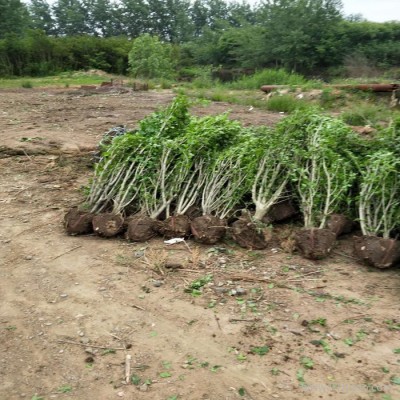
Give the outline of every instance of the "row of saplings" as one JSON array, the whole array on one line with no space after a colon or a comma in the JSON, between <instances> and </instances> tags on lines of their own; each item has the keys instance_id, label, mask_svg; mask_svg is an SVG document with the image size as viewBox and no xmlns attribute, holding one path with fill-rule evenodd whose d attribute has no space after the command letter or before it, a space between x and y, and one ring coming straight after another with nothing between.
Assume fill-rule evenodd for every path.
<instances>
[{"instance_id":1,"label":"row of saplings","mask_svg":"<svg viewBox=\"0 0 400 400\"><path fill-rule=\"evenodd\" d=\"M140 122L136 130L103 140L85 204L69 211L65 217L65 227L69 234L84 234L93 231L101 236L110 237L126 232L127 239L134 241L146 241L158 233L167 238L192 236L201 243L213 244L222 239L226 232L241 246L254 249L266 248L266 219L276 205L291 199L298 205L304 222L304 229L299 229L295 238L297 247L306 257L316 259L322 258L329 254L338 235L342 233L349 218L358 221L363 235L354 238L356 254L367 263L383 269L394 264L400 259L399 242L393 238L400 226L400 121L394 122L371 139L362 139L340 120L324 115L317 110L292 114L279 122L274 128L260 127L245 128L237 121L229 120L226 114L214 116L196 117L189 114L187 98L179 95L169 106L148 116Z\"/></svg>"}]
</instances>

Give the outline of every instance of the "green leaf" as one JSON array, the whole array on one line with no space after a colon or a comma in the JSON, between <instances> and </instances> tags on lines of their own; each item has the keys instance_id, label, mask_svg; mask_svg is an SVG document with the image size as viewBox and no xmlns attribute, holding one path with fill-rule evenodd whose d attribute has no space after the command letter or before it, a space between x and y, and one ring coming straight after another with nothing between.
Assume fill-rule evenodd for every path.
<instances>
[{"instance_id":1,"label":"green leaf","mask_svg":"<svg viewBox=\"0 0 400 400\"><path fill-rule=\"evenodd\" d=\"M56 390L60 393L67 393L72 391L72 387L69 385L64 385L60 387Z\"/></svg>"},{"instance_id":2,"label":"green leaf","mask_svg":"<svg viewBox=\"0 0 400 400\"><path fill-rule=\"evenodd\" d=\"M244 388L242 387L238 389L238 392L240 396L245 396L246 392Z\"/></svg>"},{"instance_id":3,"label":"green leaf","mask_svg":"<svg viewBox=\"0 0 400 400\"><path fill-rule=\"evenodd\" d=\"M167 378L172 376L170 372L163 372L158 375L162 378Z\"/></svg>"},{"instance_id":4,"label":"green leaf","mask_svg":"<svg viewBox=\"0 0 400 400\"><path fill-rule=\"evenodd\" d=\"M131 377L131 380L132 384L136 385L136 386L140 385L141 381L141 377L135 374L134 373Z\"/></svg>"},{"instance_id":5,"label":"green leaf","mask_svg":"<svg viewBox=\"0 0 400 400\"><path fill-rule=\"evenodd\" d=\"M247 356L243 354L240 353L237 357L237 360L241 361L245 361L247 358Z\"/></svg>"},{"instance_id":6,"label":"green leaf","mask_svg":"<svg viewBox=\"0 0 400 400\"><path fill-rule=\"evenodd\" d=\"M213 372L217 372L222 366L218 365L215 365L209 369L211 370L209 371Z\"/></svg>"},{"instance_id":7,"label":"green leaf","mask_svg":"<svg viewBox=\"0 0 400 400\"><path fill-rule=\"evenodd\" d=\"M296 372L296 377L299 383L303 386L305 383L304 374L304 370L300 369Z\"/></svg>"},{"instance_id":8,"label":"green leaf","mask_svg":"<svg viewBox=\"0 0 400 400\"><path fill-rule=\"evenodd\" d=\"M263 356L267 354L270 350L271 349L267 346L262 346L260 347L253 347L250 349L251 353L261 355L259 356Z\"/></svg>"},{"instance_id":9,"label":"green leaf","mask_svg":"<svg viewBox=\"0 0 400 400\"><path fill-rule=\"evenodd\" d=\"M307 357L302 357L300 361L303 366L307 369L313 369L314 365L314 361L311 358Z\"/></svg>"},{"instance_id":10,"label":"green leaf","mask_svg":"<svg viewBox=\"0 0 400 400\"><path fill-rule=\"evenodd\" d=\"M346 338L345 340L344 338L344 343L348 345L349 346L353 346L354 342L354 340L350 338Z\"/></svg>"},{"instance_id":11,"label":"green leaf","mask_svg":"<svg viewBox=\"0 0 400 400\"><path fill-rule=\"evenodd\" d=\"M390 382L396 385L400 385L400 376L392 376L390 380Z\"/></svg>"},{"instance_id":12,"label":"green leaf","mask_svg":"<svg viewBox=\"0 0 400 400\"><path fill-rule=\"evenodd\" d=\"M400 354L400 348L397 348L392 351L396 354Z\"/></svg>"}]
</instances>

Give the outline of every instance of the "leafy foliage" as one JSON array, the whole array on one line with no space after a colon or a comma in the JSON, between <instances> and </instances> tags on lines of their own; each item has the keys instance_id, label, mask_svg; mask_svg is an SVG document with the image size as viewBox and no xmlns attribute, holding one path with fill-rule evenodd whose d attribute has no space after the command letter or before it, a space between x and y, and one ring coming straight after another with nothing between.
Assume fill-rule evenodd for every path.
<instances>
[{"instance_id":1,"label":"leafy foliage","mask_svg":"<svg viewBox=\"0 0 400 400\"><path fill-rule=\"evenodd\" d=\"M173 61L171 55L171 49L169 45L161 42L158 37L150 35L146 33L135 40L129 53L129 58L130 72L134 77L149 78L170 78L174 75L173 68Z\"/></svg>"}]
</instances>

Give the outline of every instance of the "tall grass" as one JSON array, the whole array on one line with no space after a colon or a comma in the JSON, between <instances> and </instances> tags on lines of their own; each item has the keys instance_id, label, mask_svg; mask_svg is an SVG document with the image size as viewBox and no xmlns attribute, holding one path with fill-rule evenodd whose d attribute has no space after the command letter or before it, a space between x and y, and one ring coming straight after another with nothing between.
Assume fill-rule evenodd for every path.
<instances>
[{"instance_id":1,"label":"tall grass","mask_svg":"<svg viewBox=\"0 0 400 400\"><path fill-rule=\"evenodd\" d=\"M263 85L285 85L290 86L299 85L303 85L307 84L307 80L301 75L296 73L289 73L283 69L265 69L258 72L253 75L243 77L236 81L229 84L230 87L234 89L245 89L249 90L254 89L259 89Z\"/></svg>"}]
</instances>

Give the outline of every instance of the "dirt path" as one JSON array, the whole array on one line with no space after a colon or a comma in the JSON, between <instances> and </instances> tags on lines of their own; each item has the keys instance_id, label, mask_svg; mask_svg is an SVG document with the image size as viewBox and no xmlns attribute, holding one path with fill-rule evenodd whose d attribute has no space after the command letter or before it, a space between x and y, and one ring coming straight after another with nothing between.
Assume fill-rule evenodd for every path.
<instances>
[{"instance_id":1,"label":"dirt path","mask_svg":"<svg viewBox=\"0 0 400 400\"><path fill-rule=\"evenodd\" d=\"M83 199L81 188L86 185L91 173L87 157L61 152L62 145L93 146L107 129L119 123L133 124L156 106L170 101L172 94L155 92L135 94L83 96L54 91L8 91L1 96L0 147L11 149L25 145L26 154L10 156L3 150L0 170L0 399L156 399L214 400L231 399L399 399L400 355L394 351L400 348L400 270L376 271L355 263L350 252L351 238L341 239L335 256L322 262L311 262L284 251L278 243L263 251L246 251L226 242L211 248L188 242L191 251L184 245L167 246L159 239L143 244L130 244L121 239L103 240L93 236L69 237L64 234L61 221L66 210ZM233 107L235 116L247 123L271 123L280 117L265 113L250 114L246 108ZM212 275L199 298L185 291L191 281ZM35 155L35 148L50 140L58 141L58 153ZM132 370L137 384L124 384L125 358L127 354L132 356ZM210 107L197 109L198 113L221 112L230 106L215 103ZM167 258L181 263L183 268L172 271L163 267ZM287 226L275 229L284 239ZM37 136L44 139L24 142L18 140Z\"/></svg>"}]
</instances>

